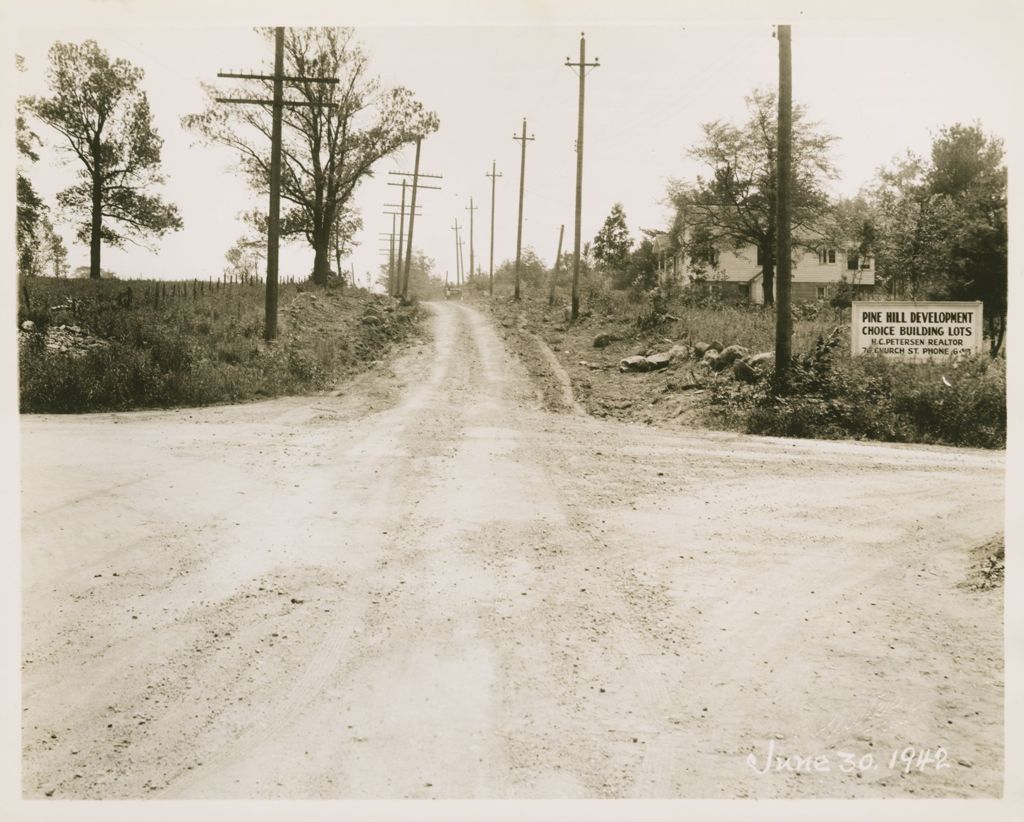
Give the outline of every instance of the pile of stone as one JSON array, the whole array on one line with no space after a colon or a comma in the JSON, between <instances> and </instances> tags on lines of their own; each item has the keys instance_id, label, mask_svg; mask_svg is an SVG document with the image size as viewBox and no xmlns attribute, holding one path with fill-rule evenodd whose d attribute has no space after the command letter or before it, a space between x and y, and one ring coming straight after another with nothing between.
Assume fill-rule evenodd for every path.
<instances>
[{"instance_id":1,"label":"pile of stone","mask_svg":"<svg viewBox=\"0 0 1024 822\"><path fill-rule=\"evenodd\" d=\"M721 372L731 369L731 373L736 379L750 383L756 382L774 362L773 352L764 352L753 354L745 346L737 345L723 346L718 340L710 343L697 342L693 347L694 358L699 360L700 365L714 372Z\"/></svg>"},{"instance_id":2,"label":"pile of stone","mask_svg":"<svg viewBox=\"0 0 1024 822\"><path fill-rule=\"evenodd\" d=\"M656 352L645 355L636 355L622 359L619 364L619 372L644 372L663 369L669 367L672 363L689 357L690 351L689 347L684 345L673 345L671 349L661 352Z\"/></svg>"},{"instance_id":3,"label":"pile of stone","mask_svg":"<svg viewBox=\"0 0 1024 822\"><path fill-rule=\"evenodd\" d=\"M77 357L84 356L91 351L108 347L108 341L89 334L77 325L64 325L50 326L42 333L32 320L25 320L21 325L19 332L19 342L26 343L35 340L41 335L43 347L49 352Z\"/></svg>"},{"instance_id":4,"label":"pile of stone","mask_svg":"<svg viewBox=\"0 0 1024 822\"><path fill-rule=\"evenodd\" d=\"M666 368L683 360L696 360L698 366L716 373L728 372L739 381L752 383L761 378L773 364L774 356L771 352L752 353L745 347L737 344L726 346L716 340L710 343L698 342L692 345L676 344L666 351L645 353L623 358L619 364L619 371L623 373L647 372ZM602 338L608 335L600 335L595 340L595 347L605 347L598 344L599 340L607 345Z\"/></svg>"}]
</instances>

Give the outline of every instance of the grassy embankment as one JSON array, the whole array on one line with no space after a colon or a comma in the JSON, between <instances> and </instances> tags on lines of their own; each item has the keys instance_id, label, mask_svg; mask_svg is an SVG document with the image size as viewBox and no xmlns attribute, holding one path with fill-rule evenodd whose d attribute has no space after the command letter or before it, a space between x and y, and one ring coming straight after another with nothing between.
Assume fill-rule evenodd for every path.
<instances>
[{"instance_id":1,"label":"grassy embankment","mask_svg":"<svg viewBox=\"0 0 1024 822\"><path fill-rule=\"evenodd\" d=\"M29 320L35 329L19 332L20 405L22 412L77 412L223 403L322 390L346 374L363 369L416 328L417 307L400 307L396 301L358 289L315 290L300 284L282 284L279 296L279 339L271 345L263 341L264 293L263 285L178 282L28 278L19 283L19 329Z\"/></svg>"},{"instance_id":2,"label":"grassy embankment","mask_svg":"<svg viewBox=\"0 0 1024 822\"><path fill-rule=\"evenodd\" d=\"M553 349L571 379L576 397L590 413L651 423L673 421L758 434L812 438L844 438L1002 448L1006 438L1006 359L983 356L945 363L901 363L877 357L850 357L849 312L838 312L826 304L807 304L795 308L792 391L781 397L771 392L771 368L753 385L734 380L730 368L718 374L692 360L676 359L667 370L621 374L616 366L622 357L668 350L673 345L701 342L742 345L752 353L774 351L775 312L757 307L693 304L681 299L656 306L650 299L633 300L625 292L595 291L583 303L584 316L574 324L566 323L561 303L550 309L540 295L517 304L496 296L492 309L506 328L519 328L537 335ZM617 339L603 349L592 347L597 334L610 334Z\"/></svg>"}]
</instances>

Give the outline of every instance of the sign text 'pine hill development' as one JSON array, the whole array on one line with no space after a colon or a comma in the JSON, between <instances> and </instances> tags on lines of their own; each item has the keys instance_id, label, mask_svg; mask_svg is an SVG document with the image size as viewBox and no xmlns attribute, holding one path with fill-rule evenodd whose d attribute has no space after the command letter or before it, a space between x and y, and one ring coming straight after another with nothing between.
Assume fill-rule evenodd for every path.
<instances>
[{"instance_id":1,"label":"sign text 'pine hill development'","mask_svg":"<svg viewBox=\"0 0 1024 822\"><path fill-rule=\"evenodd\" d=\"M982 322L983 306L981 302L854 302L852 306L851 329L852 334L851 351L853 355L876 354L898 359L917 361L949 358L967 353L978 354L982 352L983 335Z\"/></svg>"}]
</instances>

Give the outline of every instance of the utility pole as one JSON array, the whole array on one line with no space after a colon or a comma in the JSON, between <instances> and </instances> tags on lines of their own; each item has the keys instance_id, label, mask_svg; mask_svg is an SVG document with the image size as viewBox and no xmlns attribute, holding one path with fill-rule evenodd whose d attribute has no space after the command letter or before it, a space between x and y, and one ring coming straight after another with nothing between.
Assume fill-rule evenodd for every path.
<instances>
[{"instance_id":1,"label":"utility pole","mask_svg":"<svg viewBox=\"0 0 1024 822\"><path fill-rule=\"evenodd\" d=\"M492 159L492 171L484 176L491 177L492 185L491 211L490 226L490 244L489 267L489 295L493 297L493 269L494 247L494 231L495 209L495 188L496 178L504 175L496 172L496 163Z\"/></svg>"},{"instance_id":2,"label":"utility pole","mask_svg":"<svg viewBox=\"0 0 1024 822\"><path fill-rule=\"evenodd\" d=\"M574 256L571 304L571 321L577 320L579 309L579 282L581 243L582 187L583 163L585 81L587 69L600 66L596 57L594 63L587 63L585 53L585 35L581 33L580 42L579 63L573 63L567 56L565 65L578 71L579 78L578 131L576 146L577 161L576 169L575 216Z\"/></svg>"},{"instance_id":3,"label":"utility pole","mask_svg":"<svg viewBox=\"0 0 1024 822\"><path fill-rule=\"evenodd\" d=\"M534 136L527 137L526 132L527 122L524 116L522 127L522 135L513 135L513 139L521 142L521 168L519 198L518 215L514 294L514 300L520 301L520 272L524 191L526 146L527 142L534 140Z\"/></svg>"},{"instance_id":4,"label":"utility pole","mask_svg":"<svg viewBox=\"0 0 1024 822\"><path fill-rule=\"evenodd\" d=\"M277 337L278 281L279 267L280 196L282 141L282 117L284 107L306 106L315 107L322 105L334 108L334 103L315 103L283 100L283 82L321 83L338 84L338 78L311 77L293 77L284 75L284 27L276 27L274 31L275 39L275 51L274 74L270 76L252 73L218 72L217 77L273 81L273 100L247 98L215 98L217 102L225 103L268 106L272 107L270 188L268 219L268 238L264 339L270 341Z\"/></svg>"},{"instance_id":5,"label":"utility pole","mask_svg":"<svg viewBox=\"0 0 1024 822\"><path fill-rule=\"evenodd\" d=\"M265 292L265 339L269 341L277 338L280 206L280 186L282 143L283 95L283 80L284 66L283 61L284 31L283 27L275 27L275 61L273 87L271 166L268 223L267 284Z\"/></svg>"},{"instance_id":6,"label":"utility pole","mask_svg":"<svg viewBox=\"0 0 1024 822\"><path fill-rule=\"evenodd\" d=\"M461 243L459 237L459 225L456 218L452 227L452 229L455 233L455 248L456 270L456 286L461 288L461 267L460 263L461 257Z\"/></svg>"},{"instance_id":7,"label":"utility pole","mask_svg":"<svg viewBox=\"0 0 1024 822\"><path fill-rule=\"evenodd\" d=\"M399 237L397 265L395 288L391 295L395 297L400 296L401 290L401 282L403 266L403 249L404 231L406 208L406 180L401 180L401 197L399 221Z\"/></svg>"},{"instance_id":8,"label":"utility pole","mask_svg":"<svg viewBox=\"0 0 1024 822\"><path fill-rule=\"evenodd\" d=\"M776 386L777 390L785 390L792 353L791 277L791 227L790 223L792 176L792 92L791 25L778 25L777 30L779 45L779 72L777 162L777 224L776 327L775 366Z\"/></svg>"},{"instance_id":9,"label":"utility pole","mask_svg":"<svg viewBox=\"0 0 1024 822\"><path fill-rule=\"evenodd\" d=\"M470 205L466 208L470 213L470 240L469 244L470 248L470 268L469 266L470 277L474 276L475 270L474 243L474 211L478 209L473 202L472 196L470 199Z\"/></svg>"},{"instance_id":10,"label":"utility pole","mask_svg":"<svg viewBox=\"0 0 1024 822\"><path fill-rule=\"evenodd\" d=\"M412 251L414 220L415 216L417 192L419 179L419 169L422 138L417 136L411 200L409 230L407 241L407 252L403 277L401 298L403 303L407 301L408 293L408 283L410 274Z\"/></svg>"},{"instance_id":11,"label":"utility pole","mask_svg":"<svg viewBox=\"0 0 1024 822\"><path fill-rule=\"evenodd\" d=\"M458 242L458 255L461 274L461 285L465 287L467 279L463 250L464 244L464 239L460 236Z\"/></svg>"},{"instance_id":12,"label":"utility pole","mask_svg":"<svg viewBox=\"0 0 1024 822\"><path fill-rule=\"evenodd\" d=\"M388 291L390 295L394 292L395 269L395 239L396 215L392 214L392 230L389 239L389 268Z\"/></svg>"},{"instance_id":13,"label":"utility pole","mask_svg":"<svg viewBox=\"0 0 1024 822\"><path fill-rule=\"evenodd\" d=\"M403 256L403 246L405 234L405 216L409 214L409 209L405 202L404 190L401 203L385 203L385 208L399 209L395 211L386 211L382 213L393 217L393 229L392 234L394 234L394 221L397 216L401 220L396 240L397 256L394 285L388 292L393 296L399 296L400 291ZM400 183L390 183L387 185L403 185ZM422 216L419 212L417 216Z\"/></svg>"},{"instance_id":14,"label":"utility pole","mask_svg":"<svg viewBox=\"0 0 1024 822\"><path fill-rule=\"evenodd\" d=\"M558 246L554 266L551 275L549 287L548 306L551 307L554 305L557 279L560 263L564 231L564 223L560 227Z\"/></svg>"},{"instance_id":15,"label":"utility pole","mask_svg":"<svg viewBox=\"0 0 1024 822\"><path fill-rule=\"evenodd\" d=\"M399 211L386 211L382 213L393 217L392 235L394 235L394 222L396 217L400 218L399 230L394 244L397 249L397 257L393 281L389 283L389 294L394 297L400 296L400 292L403 257L403 246L405 235L405 216L409 213L409 209L405 202L405 191L407 184L404 180L402 183L388 183L388 185L403 186L402 202L398 203L385 203L385 208L397 208Z\"/></svg>"},{"instance_id":16,"label":"utility pole","mask_svg":"<svg viewBox=\"0 0 1024 822\"><path fill-rule=\"evenodd\" d=\"M419 172L422 138L417 136L414 170L411 174L407 172L389 172L390 174L402 176L413 176L412 184L411 201L409 209L409 230L405 239L406 249L404 264L404 272L401 262L398 267L401 281L400 295L403 302L408 300L408 283L410 274L413 240L414 219L417 215L416 208L417 193L421 189L429 189L440 190L439 186L422 185L419 181L421 177L435 178L440 179L441 175L428 174ZM404 196L406 180L402 181ZM390 185L397 185L395 182Z\"/></svg>"}]
</instances>

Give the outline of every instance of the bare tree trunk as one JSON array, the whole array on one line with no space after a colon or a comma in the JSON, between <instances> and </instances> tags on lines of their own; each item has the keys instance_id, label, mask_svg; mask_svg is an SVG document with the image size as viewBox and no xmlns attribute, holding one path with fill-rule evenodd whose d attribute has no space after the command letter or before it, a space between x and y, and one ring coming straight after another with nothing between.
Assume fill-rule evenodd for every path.
<instances>
[{"instance_id":1,"label":"bare tree trunk","mask_svg":"<svg viewBox=\"0 0 1024 822\"><path fill-rule=\"evenodd\" d=\"M102 209L102 178L98 170L93 173L92 186L92 207L90 245L90 279L101 279L101 231Z\"/></svg>"},{"instance_id":2,"label":"bare tree trunk","mask_svg":"<svg viewBox=\"0 0 1024 822\"><path fill-rule=\"evenodd\" d=\"M762 281L764 306L774 306L775 266L775 262L773 250L764 250L763 255L764 263L762 267Z\"/></svg>"},{"instance_id":3,"label":"bare tree trunk","mask_svg":"<svg viewBox=\"0 0 1024 822\"><path fill-rule=\"evenodd\" d=\"M330 265L329 232L325 230L314 233L314 248L315 252L313 274L312 278L314 283L318 285L326 285L329 277Z\"/></svg>"},{"instance_id":4,"label":"bare tree trunk","mask_svg":"<svg viewBox=\"0 0 1024 822\"><path fill-rule=\"evenodd\" d=\"M334 251L336 267L336 271L339 279L339 284L343 286L345 283L345 279L342 267L342 262L343 248L339 238L336 235L334 243Z\"/></svg>"}]
</instances>

